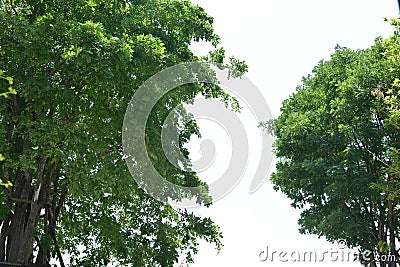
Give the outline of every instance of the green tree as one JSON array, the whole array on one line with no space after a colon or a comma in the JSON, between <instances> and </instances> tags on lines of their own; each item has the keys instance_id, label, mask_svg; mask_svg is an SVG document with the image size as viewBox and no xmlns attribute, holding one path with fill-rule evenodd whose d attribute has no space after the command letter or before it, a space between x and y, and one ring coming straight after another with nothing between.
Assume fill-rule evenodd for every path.
<instances>
[{"instance_id":1,"label":"green tree","mask_svg":"<svg viewBox=\"0 0 400 267\"><path fill-rule=\"evenodd\" d=\"M397 30L393 36L385 40L378 38L374 46L368 49L355 51L338 46L329 60L320 62L313 70L312 74L303 78L302 85L297 87L296 92L283 102L280 116L272 122L271 129L276 136L275 153L280 158L276 171L271 177L275 189L284 192L292 201L292 206L303 210L299 222L301 233L323 235L331 242L344 239L349 247L357 247L362 251L370 250L376 255L394 255L398 258L397 245L399 240L400 224L398 212L399 200L398 182L400 178L398 172L398 153L400 146L398 87L398 78L400 77L399 50L400 45L398 20L392 20ZM379 266L387 266L386 262L381 262ZM370 262L371 266L375 266L376 262Z\"/></svg>"},{"instance_id":2,"label":"green tree","mask_svg":"<svg viewBox=\"0 0 400 267\"><path fill-rule=\"evenodd\" d=\"M146 195L134 182L128 171L122 156L121 129L126 107L136 89L149 77L168 66L187 61L211 60L224 62L224 49L217 49L207 58L198 59L189 49L190 42L204 40L217 47L219 38L213 31L212 20L201 7L193 5L188 1L153 0L115 1L96 0L84 1L25 0L11 1L0 1L0 67L13 77L17 94L1 99L0 130L4 138L0 139L0 148L6 159L0 163L4 182L12 182L13 186L0 192L1 208L0 261L23 264L34 263L38 266L48 266L51 258L57 257L63 267L62 255L68 252L72 266L105 266L110 263L134 266L172 266L182 252L191 263L200 238L221 247L219 228L208 218L200 218L184 210L174 209L168 204L159 202ZM160 135L165 117L174 106L192 100L199 92L207 97L220 98L228 104L232 99L218 86L195 84L177 88L156 105L147 123L147 148L155 165L170 180L183 185L206 187L193 172L177 169L170 164L160 151ZM184 152L183 146L192 134L199 134L195 121L187 121L184 125L176 124L182 140L178 146ZM182 109L175 119L190 116ZM244 65L233 61L243 69Z\"/></svg>"}]
</instances>

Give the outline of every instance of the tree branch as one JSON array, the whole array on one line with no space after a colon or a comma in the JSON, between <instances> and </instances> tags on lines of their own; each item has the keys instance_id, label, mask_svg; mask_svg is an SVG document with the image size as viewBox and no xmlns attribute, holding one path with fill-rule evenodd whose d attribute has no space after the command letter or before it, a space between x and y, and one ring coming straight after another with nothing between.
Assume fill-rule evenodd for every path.
<instances>
[{"instance_id":1,"label":"tree branch","mask_svg":"<svg viewBox=\"0 0 400 267\"><path fill-rule=\"evenodd\" d=\"M60 264L61 267L65 267L65 266L60 249L56 237L55 230L55 226L56 224L52 222L55 222L55 218L51 208L50 206L48 209L50 217L49 224L49 231L54 243L56 251Z\"/></svg>"},{"instance_id":2,"label":"tree branch","mask_svg":"<svg viewBox=\"0 0 400 267\"><path fill-rule=\"evenodd\" d=\"M368 148L365 143L360 140L360 142L362 146L366 151L372 155L374 159L376 159L386 166L386 167L390 167L390 164L389 164L384 161ZM353 130L353 135L355 139L356 142L358 143L359 138L358 140L356 133Z\"/></svg>"}]
</instances>

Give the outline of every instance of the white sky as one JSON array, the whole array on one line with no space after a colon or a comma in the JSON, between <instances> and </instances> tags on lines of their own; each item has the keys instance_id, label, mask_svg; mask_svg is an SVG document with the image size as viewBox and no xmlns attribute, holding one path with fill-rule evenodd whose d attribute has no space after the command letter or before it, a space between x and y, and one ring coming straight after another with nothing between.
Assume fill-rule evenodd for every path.
<instances>
[{"instance_id":1,"label":"white sky","mask_svg":"<svg viewBox=\"0 0 400 267\"><path fill-rule=\"evenodd\" d=\"M215 31L221 36L222 44L226 49L228 56L232 55L247 62L250 68L247 76L255 83L265 96L274 117L279 115L280 103L292 93L300 82L302 76L309 74L314 66L322 59L328 59L336 44L354 49L366 48L373 44L375 38L379 36L389 36L393 29L383 20L383 16L394 17L398 15L397 0L305 0L301 1L287 0L248 0L244 1L212 0L192 0L206 9L215 20ZM357 263L347 263L326 261L322 263L264 262L259 261L258 254L268 246L270 250L293 252L317 251L321 257L323 252L340 251L337 246L317 237L298 234L298 224L299 212L290 207L290 202L282 193L274 191L270 182L266 182L255 194L248 194L250 183L254 174L260 151L258 138L251 138L250 146L253 158L250 162L248 172L241 182L228 196L214 204L209 209L203 208L194 211L200 215L210 217L222 228L224 248L219 254L208 243L202 242L193 267L216 266L288 266L293 264L297 266L362 266ZM217 159L212 167L200 175L210 179L222 171L228 160L229 152L220 151L217 146ZM223 132L216 129L209 121L199 121L204 138L214 138L218 144L226 139ZM209 50L203 44L192 47L201 55ZM257 123L247 119L249 115L245 109L243 116L253 128ZM250 131L250 137L256 133Z\"/></svg>"}]
</instances>

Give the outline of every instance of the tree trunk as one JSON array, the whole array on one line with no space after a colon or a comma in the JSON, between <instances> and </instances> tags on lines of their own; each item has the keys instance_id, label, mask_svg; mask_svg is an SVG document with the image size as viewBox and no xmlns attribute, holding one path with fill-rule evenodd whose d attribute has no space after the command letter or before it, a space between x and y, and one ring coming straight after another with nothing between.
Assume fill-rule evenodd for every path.
<instances>
[{"instance_id":1,"label":"tree trunk","mask_svg":"<svg viewBox=\"0 0 400 267\"><path fill-rule=\"evenodd\" d=\"M9 204L13 203L13 211L10 211L7 217L4 221L0 221L1 230L0 235L0 267L2 262L9 264L23 264L20 266L32 266L35 260L35 266L39 267L49 266L50 252L46 247L40 244L41 238L34 235L35 229L42 228L45 234L50 236L56 250L61 266L64 266L55 233L57 232L55 228L57 220L68 191L66 185L61 190L58 188L60 172L59 160L53 161L47 160L47 157L43 156L38 159L38 167L34 174L32 170L27 170L15 173L13 192L8 196ZM33 250L35 241L39 248L34 258ZM44 217L40 218L40 213L43 209L45 212ZM52 206L55 206L55 212L52 211Z\"/></svg>"},{"instance_id":2,"label":"tree trunk","mask_svg":"<svg viewBox=\"0 0 400 267\"><path fill-rule=\"evenodd\" d=\"M22 187L22 191L19 197L19 200L15 203L14 210L14 214L11 219L10 232L7 242L7 261L12 263L16 263L27 264L30 256L30 251L26 251L26 246L33 246L33 241L27 240L24 235L26 226L27 220L29 216L30 205L27 203L30 199L31 191L32 191L30 183L31 181L31 176L29 171L25 171L23 176L23 180L20 185Z\"/></svg>"}]
</instances>

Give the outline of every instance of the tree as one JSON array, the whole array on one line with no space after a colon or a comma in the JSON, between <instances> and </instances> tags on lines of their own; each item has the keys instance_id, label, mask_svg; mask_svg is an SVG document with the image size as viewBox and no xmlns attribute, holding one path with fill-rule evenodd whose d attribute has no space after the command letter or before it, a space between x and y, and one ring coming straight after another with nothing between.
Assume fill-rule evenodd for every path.
<instances>
[{"instance_id":1,"label":"tree","mask_svg":"<svg viewBox=\"0 0 400 267\"><path fill-rule=\"evenodd\" d=\"M276 136L275 153L280 158L276 171L271 177L275 189L284 192L292 201L292 206L303 210L299 222L301 233L323 235L330 241L346 240L348 247L357 247L362 251L372 251L374 255L395 255L399 261L398 247L400 224L398 212L399 202L399 179L398 164L400 143L399 118L399 104L398 100L400 71L399 58L400 44L398 20L392 20L397 32L385 41L378 37L374 46L368 49L355 51L337 46L329 61L321 61L313 70L312 74L303 78L302 85L297 87L296 92L283 102L280 116L269 125ZM380 266L387 266L387 262L380 262ZM371 266L376 266L376 262L370 261ZM396 266L392 261L389 266Z\"/></svg>"},{"instance_id":2,"label":"tree","mask_svg":"<svg viewBox=\"0 0 400 267\"><path fill-rule=\"evenodd\" d=\"M1 100L0 131L4 137L0 142L0 148L6 159L0 163L4 182L12 182L13 187L0 191L1 206L0 261L48 267L50 259L57 257L61 266L65 265L62 259L63 252L70 255L71 266L105 266L112 262L122 265L141 266L171 266L178 260L180 252L186 256L186 261L191 263L200 237L221 248L221 230L208 218L200 218L185 210L175 209L168 204L156 201L144 193L132 179L122 158L121 131L125 109L135 90L148 78L162 69L180 62L207 60L222 62L224 58L224 49L218 49L207 58L198 59L189 49L190 42L202 40L210 42L216 47L219 39L212 29L212 20L201 7L193 5L188 1L97 0L85 1L40 1L0 1L0 67L13 77L17 94ZM193 100L198 93L230 102L230 97L218 86L194 84L177 88L156 105L147 123L147 149L154 155L160 155L160 135L163 121L170 110L176 105ZM171 181L190 186L204 185L193 171L176 169L161 155L152 159ZM182 138L179 148L184 152L184 145L192 134L200 134L194 120L176 126ZM175 119L190 116L182 109Z\"/></svg>"}]
</instances>

